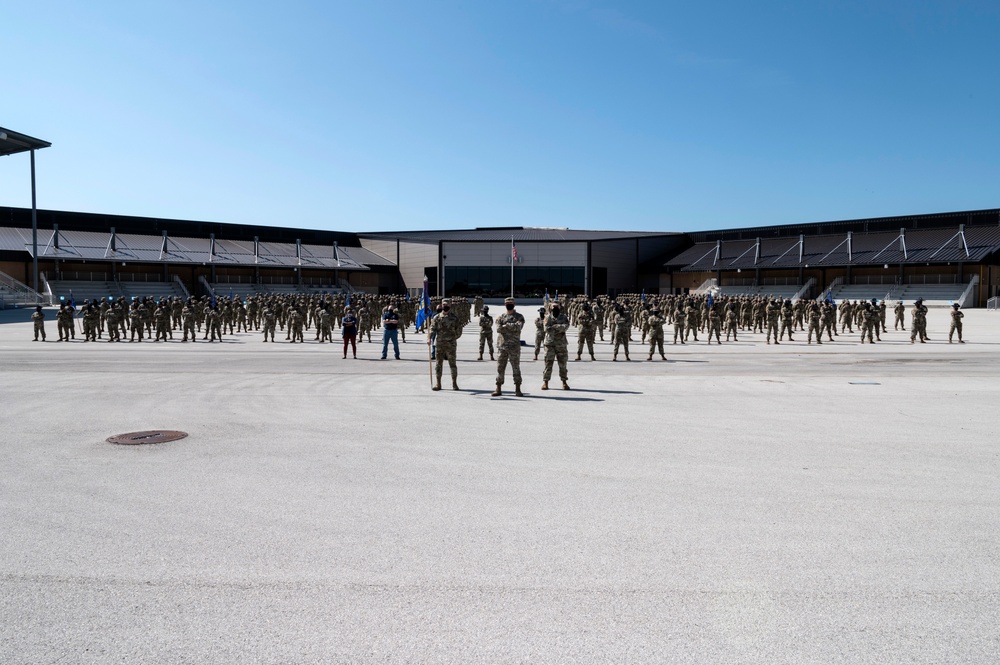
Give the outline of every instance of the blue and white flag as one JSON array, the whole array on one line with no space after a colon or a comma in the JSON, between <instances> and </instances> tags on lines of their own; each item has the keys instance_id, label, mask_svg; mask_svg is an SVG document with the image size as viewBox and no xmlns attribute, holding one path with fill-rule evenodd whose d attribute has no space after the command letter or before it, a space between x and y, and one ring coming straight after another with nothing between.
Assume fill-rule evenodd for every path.
<instances>
[{"instance_id":1,"label":"blue and white flag","mask_svg":"<svg viewBox=\"0 0 1000 665\"><path fill-rule=\"evenodd\" d=\"M415 317L415 327L418 331L431 316L431 311L429 295L429 286L427 277L425 274L423 284L423 288L421 298L421 305Z\"/></svg>"}]
</instances>

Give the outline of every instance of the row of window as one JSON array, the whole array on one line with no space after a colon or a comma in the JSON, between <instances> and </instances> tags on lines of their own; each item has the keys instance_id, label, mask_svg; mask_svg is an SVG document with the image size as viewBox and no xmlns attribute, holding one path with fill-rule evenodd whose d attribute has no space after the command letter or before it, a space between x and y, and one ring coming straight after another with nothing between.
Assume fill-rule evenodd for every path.
<instances>
[{"instance_id":1,"label":"row of window","mask_svg":"<svg viewBox=\"0 0 1000 665\"><path fill-rule=\"evenodd\" d=\"M514 290L516 295L531 296L542 296L547 290L553 297L556 292L570 294L584 293L585 284L585 271L583 267L514 267ZM489 296L509 295L511 282L511 269L507 267L448 266L444 273L446 294L458 296L479 294Z\"/></svg>"}]
</instances>

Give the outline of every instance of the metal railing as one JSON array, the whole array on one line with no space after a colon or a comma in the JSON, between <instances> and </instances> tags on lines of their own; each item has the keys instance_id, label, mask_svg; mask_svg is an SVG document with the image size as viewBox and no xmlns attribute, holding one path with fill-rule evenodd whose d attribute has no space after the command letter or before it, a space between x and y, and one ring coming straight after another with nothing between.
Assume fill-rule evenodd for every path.
<instances>
[{"instance_id":1,"label":"metal railing","mask_svg":"<svg viewBox=\"0 0 1000 665\"><path fill-rule=\"evenodd\" d=\"M905 278L905 283L911 285L918 284L922 285L931 284L960 284L957 274L933 274L931 275L910 275Z\"/></svg>"},{"instance_id":2,"label":"metal railing","mask_svg":"<svg viewBox=\"0 0 1000 665\"><path fill-rule=\"evenodd\" d=\"M979 283L979 275L973 275L967 287L957 301L961 307L966 307L968 302L972 301L975 288Z\"/></svg>"},{"instance_id":3,"label":"metal railing","mask_svg":"<svg viewBox=\"0 0 1000 665\"><path fill-rule=\"evenodd\" d=\"M86 281L107 282L114 281L110 273L102 272L94 272L64 271L59 273L58 278L54 281Z\"/></svg>"},{"instance_id":4,"label":"metal railing","mask_svg":"<svg viewBox=\"0 0 1000 665\"><path fill-rule=\"evenodd\" d=\"M691 294L698 294L707 293L710 288L718 286L718 280L715 278L709 278L703 282L700 286L695 289L691 290Z\"/></svg>"},{"instance_id":5,"label":"metal railing","mask_svg":"<svg viewBox=\"0 0 1000 665\"><path fill-rule=\"evenodd\" d=\"M190 297L190 293L187 288L183 281L178 275L172 273L171 277L173 282L176 284L183 294L185 301Z\"/></svg>"},{"instance_id":6,"label":"metal railing","mask_svg":"<svg viewBox=\"0 0 1000 665\"><path fill-rule=\"evenodd\" d=\"M1000 306L1000 296L994 296L996 297L989 298L987 302L987 311L996 311Z\"/></svg>"},{"instance_id":7,"label":"metal railing","mask_svg":"<svg viewBox=\"0 0 1000 665\"><path fill-rule=\"evenodd\" d=\"M51 304L51 300L42 295L23 283L4 273L0 272L0 292L3 296L2 308L31 305L46 304Z\"/></svg>"},{"instance_id":8,"label":"metal railing","mask_svg":"<svg viewBox=\"0 0 1000 665\"><path fill-rule=\"evenodd\" d=\"M166 281L162 274L132 273L117 273L117 281L138 282L162 282Z\"/></svg>"},{"instance_id":9,"label":"metal railing","mask_svg":"<svg viewBox=\"0 0 1000 665\"><path fill-rule=\"evenodd\" d=\"M817 280L814 278L809 278L806 282L793 297L792 300L797 300L805 298L809 294L810 290L813 286L817 284Z\"/></svg>"},{"instance_id":10,"label":"metal railing","mask_svg":"<svg viewBox=\"0 0 1000 665\"><path fill-rule=\"evenodd\" d=\"M861 276L855 276L852 278L851 285L894 285L898 284L898 276L878 275Z\"/></svg>"}]
</instances>

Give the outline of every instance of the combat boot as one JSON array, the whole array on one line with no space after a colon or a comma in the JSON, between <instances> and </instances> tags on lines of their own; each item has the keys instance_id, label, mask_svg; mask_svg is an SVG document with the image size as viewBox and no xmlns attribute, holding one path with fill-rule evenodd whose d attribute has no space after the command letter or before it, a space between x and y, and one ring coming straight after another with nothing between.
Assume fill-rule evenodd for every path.
<instances>
[{"instance_id":1,"label":"combat boot","mask_svg":"<svg viewBox=\"0 0 1000 665\"><path fill-rule=\"evenodd\" d=\"M596 356L595 358L594 354L590 354L590 355L592 361L596 361Z\"/></svg>"},{"instance_id":2,"label":"combat boot","mask_svg":"<svg viewBox=\"0 0 1000 665\"><path fill-rule=\"evenodd\" d=\"M521 390L520 384L515 384L515 396L519 397L523 397L524 396Z\"/></svg>"},{"instance_id":3,"label":"combat boot","mask_svg":"<svg viewBox=\"0 0 1000 665\"><path fill-rule=\"evenodd\" d=\"M666 361L667 359L665 355L661 354L661 356L662 360Z\"/></svg>"},{"instance_id":4,"label":"combat boot","mask_svg":"<svg viewBox=\"0 0 1000 665\"><path fill-rule=\"evenodd\" d=\"M562 389L565 390L570 390L570 386L568 385L567 381L562 381Z\"/></svg>"},{"instance_id":5,"label":"combat boot","mask_svg":"<svg viewBox=\"0 0 1000 665\"><path fill-rule=\"evenodd\" d=\"M457 379L453 379L452 383L452 387L453 391L458 391L459 387L457 383Z\"/></svg>"},{"instance_id":6,"label":"combat boot","mask_svg":"<svg viewBox=\"0 0 1000 665\"><path fill-rule=\"evenodd\" d=\"M497 382L495 391L490 395L493 397L498 397L502 395L502 390L501 388L502 384L498 383Z\"/></svg>"},{"instance_id":7,"label":"combat boot","mask_svg":"<svg viewBox=\"0 0 1000 665\"><path fill-rule=\"evenodd\" d=\"M625 359L626 361L630 361L630 356L626 353L625 355Z\"/></svg>"},{"instance_id":8,"label":"combat boot","mask_svg":"<svg viewBox=\"0 0 1000 665\"><path fill-rule=\"evenodd\" d=\"M581 361L581 356L579 355L573 360L576 361Z\"/></svg>"},{"instance_id":9,"label":"combat boot","mask_svg":"<svg viewBox=\"0 0 1000 665\"><path fill-rule=\"evenodd\" d=\"M491 351L490 356L491 361L495 361L495 358L493 353Z\"/></svg>"},{"instance_id":10,"label":"combat boot","mask_svg":"<svg viewBox=\"0 0 1000 665\"><path fill-rule=\"evenodd\" d=\"M549 390L548 381L543 381L543 383L541 387L541 390Z\"/></svg>"},{"instance_id":11,"label":"combat boot","mask_svg":"<svg viewBox=\"0 0 1000 665\"><path fill-rule=\"evenodd\" d=\"M432 388L433 391L440 391L441 389L441 383L440 378L438 378L435 384Z\"/></svg>"},{"instance_id":12,"label":"combat boot","mask_svg":"<svg viewBox=\"0 0 1000 665\"><path fill-rule=\"evenodd\" d=\"M478 361L483 361L484 359L482 354L480 354L478 358Z\"/></svg>"},{"instance_id":13,"label":"combat boot","mask_svg":"<svg viewBox=\"0 0 1000 665\"><path fill-rule=\"evenodd\" d=\"M654 355L650 354L647 359L647 361L651 361L653 360L653 356Z\"/></svg>"}]
</instances>

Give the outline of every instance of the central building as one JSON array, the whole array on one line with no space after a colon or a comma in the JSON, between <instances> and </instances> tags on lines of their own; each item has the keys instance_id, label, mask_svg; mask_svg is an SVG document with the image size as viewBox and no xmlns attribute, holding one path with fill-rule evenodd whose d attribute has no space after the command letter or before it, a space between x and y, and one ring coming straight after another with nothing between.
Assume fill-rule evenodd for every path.
<instances>
[{"instance_id":1,"label":"central building","mask_svg":"<svg viewBox=\"0 0 1000 665\"><path fill-rule=\"evenodd\" d=\"M358 234L362 247L396 262L403 288L418 293L426 275L432 295L501 297L510 294L512 278L515 296L541 297L545 294L593 295L659 290L660 268L663 258L690 244L683 234L671 233L600 231L521 227L491 227L453 231L427 231Z\"/></svg>"}]
</instances>

